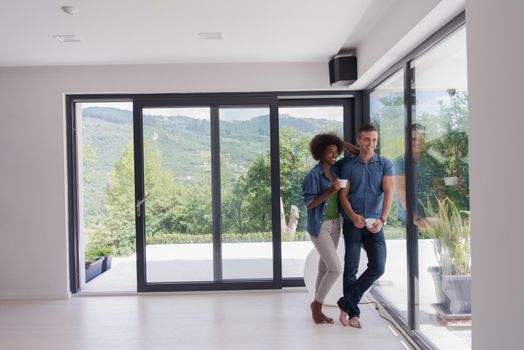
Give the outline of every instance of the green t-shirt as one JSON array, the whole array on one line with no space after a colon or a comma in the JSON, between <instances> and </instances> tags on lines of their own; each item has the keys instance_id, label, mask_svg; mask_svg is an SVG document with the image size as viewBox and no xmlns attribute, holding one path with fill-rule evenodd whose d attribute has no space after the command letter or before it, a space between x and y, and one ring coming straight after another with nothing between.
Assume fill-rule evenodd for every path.
<instances>
[{"instance_id":1,"label":"green t-shirt","mask_svg":"<svg viewBox=\"0 0 524 350\"><path fill-rule=\"evenodd\" d=\"M335 193L335 194L329 197L327 210L324 219L327 220L339 219L338 202L338 192Z\"/></svg>"}]
</instances>

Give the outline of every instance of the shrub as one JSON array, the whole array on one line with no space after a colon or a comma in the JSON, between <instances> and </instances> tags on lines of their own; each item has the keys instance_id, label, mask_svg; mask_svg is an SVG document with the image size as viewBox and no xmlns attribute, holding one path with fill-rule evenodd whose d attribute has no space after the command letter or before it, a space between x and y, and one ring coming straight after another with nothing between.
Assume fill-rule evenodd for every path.
<instances>
[{"instance_id":1,"label":"shrub","mask_svg":"<svg viewBox=\"0 0 524 350\"><path fill-rule=\"evenodd\" d=\"M447 197L442 200L438 199L438 212L429 207L428 212L433 218L428 231L435 237L434 244L435 251L442 273L446 275L466 275L470 274L471 253L470 246L470 215L469 211L458 210L456 203Z\"/></svg>"},{"instance_id":2,"label":"shrub","mask_svg":"<svg viewBox=\"0 0 524 350\"><path fill-rule=\"evenodd\" d=\"M98 248L90 247L86 250L85 255L85 261L91 263L97 260L98 258L111 255L112 251L112 249L113 248L105 246L107 247Z\"/></svg>"}]
</instances>

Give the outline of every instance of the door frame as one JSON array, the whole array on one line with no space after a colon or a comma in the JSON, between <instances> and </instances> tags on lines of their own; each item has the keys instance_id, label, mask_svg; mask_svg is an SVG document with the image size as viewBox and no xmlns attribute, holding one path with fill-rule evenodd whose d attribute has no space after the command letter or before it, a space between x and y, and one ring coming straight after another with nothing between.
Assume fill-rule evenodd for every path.
<instances>
[{"instance_id":1,"label":"door frame","mask_svg":"<svg viewBox=\"0 0 524 350\"><path fill-rule=\"evenodd\" d=\"M281 260L280 216L279 209L280 186L279 175L278 148L278 101L276 97L224 98L154 98L150 99L142 98L134 99L133 104L135 163L135 204L145 197L144 178L143 124L143 116L142 112L144 108L171 108L210 107L210 127L212 196L213 266L213 281L154 282L147 282L147 274L145 250L146 246L145 215L137 216L135 210L136 226L137 288L138 292L163 291L195 291L218 290L247 289L277 289L282 287ZM273 266L273 277L269 279L233 279L223 280L222 275L221 213L220 153L219 109L230 107L244 108L259 107L268 107L269 111L270 131L271 177L271 202ZM143 202L141 210L142 214L146 212Z\"/></svg>"},{"instance_id":2,"label":"door frame","mask_svg":"<svg viewBox=\"0 0 524 350\"><path fill-rule=\"evenodd\" d=\"M158 103L174 99L189 102L193 105L199 101L203 105L209 106L211 101L224 107L231 106L247 106L251 100L255 103L265 99L271 99L270 112L270 129L271 139L270 143L271 155L271 176L272 180L271 189L273 194L280 192L280 166L279 162L278 107L299 106L327 105L336 100L344 103L344 138L348 141L355 143L356 129L362 124L364 103L362 91L285 91L234 93L180 93L158 94L69 94L65 95L65 115L67 151L68 193L68 239L69 261L69 283L71 292L76 293L80 291L80 270L79 255L79 200L78 195L79 181L77 171L78 158L76 136L77 138L75 107L75 103L92 102L128 102L149 101L154 100ZM273 256L273 280L249 280L250 283L231 281L209 284L196 282L188 285L177 285L175 290L182 291L199 290L270 289L305 285L303 278L282 278L282 270L280 232L279 217L279 197L272 195L272 224L274 228ZM159 284L152 286L143 285L141 289L138 277L139 268L137 255L137 291L169 291L173 290L170 285ZM139 191L135 187L135 200L143 197L143 188ZM134 107L132 124L136 123L137 117ZM145 242L142 237L141 246ZM275 258L278 252L279 259Z\"/></svg>"}]
</instances>

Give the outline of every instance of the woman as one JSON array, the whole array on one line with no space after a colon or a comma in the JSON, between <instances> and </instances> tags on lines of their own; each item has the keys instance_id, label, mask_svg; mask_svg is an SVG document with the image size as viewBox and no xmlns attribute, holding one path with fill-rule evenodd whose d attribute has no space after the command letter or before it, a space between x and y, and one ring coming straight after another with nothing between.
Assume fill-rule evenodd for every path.
<instances>
[{"instance_id":1,"label":"woman","mask_svg":"<svg viewBox=\"0 0 524 350\"><path fill-rule=\"evenodd\" d=\"M311 304L312 317L315 323L334 323L333 319L326 316L322 311L322 305L327 294L342 272L342 268L337 253L337 248L340 236L341 226L338 208L338 192L340 188L340 183L334 166L345 145L352 154L359 152L353 145L344 143L336 134L318 134L310 141L310 151L313 158L319 162L305 177L303 183L303 195L308 214L307 227L310 237L320 256L316 286L315 299Z\"/></svg>"}]
</instances>

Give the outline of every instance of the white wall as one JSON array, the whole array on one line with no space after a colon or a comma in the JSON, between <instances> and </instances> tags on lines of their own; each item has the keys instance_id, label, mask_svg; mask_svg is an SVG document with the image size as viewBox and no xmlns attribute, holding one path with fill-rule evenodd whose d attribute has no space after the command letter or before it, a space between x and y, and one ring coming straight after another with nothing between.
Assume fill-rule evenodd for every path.
<instances>
[{"instance_id":1,"label":"white wall","mask_svg":"<svg viewBox=\"0 0 524 350\"><path fill-rule=\"evenodd\" d=\"M365 72L374 64L386 54L390 48L394 46L400 39L406 35L427 15L433 10L440 0L429 0L425 1L411 0L391 0L389 1L380 1L375 3L375 6L387 6L386 13L372 28L365 32L360 40L357 51L359 70L359 76ZM445 18L443 20L448 20L453 17ZM410 52L408 47L405 53ZM373 21L373 18L368 19Z\"/></svg>"},{"instance_id":2,"label":"white wall","mask_svg":"<svg viewBox=\"0 0 524 350\"><path fill-rule=\"evenodd\" d=\"M465 0L429 0L425 1L413 0L382 0L374 2L363 19L366 24L361 26L348 38L345 45L351 47L356 45L357 49L359 80L351 87L355 89L366 89L377 77L392 66L435 32L459 14L464 11ZM377 18L376 12L380 14Z\"/></svg>"},{"instance_id":3,"label":"white wall","mask_svg":"<svg viewBox=\"0 0 524 350\"><path fill-rule=\"evenodd\" d=\"M330 89L327 63L273 63L262 64L165 65L15 68L0 68L0 298L64 298L68 296L67 217L67 192L64 93L104 93L225 92L299 90Z\"/></svg>"},{"instance_id":4,"label":"white wall","mask_svg":"<svg viewBox=\"0 0 524 350\"><path fill-rule=\"evenodd\" d=\"M524 188L522 184L524 169L522 150L524 150L524 124L522 102L522 85L524 81L524 57L523 32L524 2L517 0L484 1L467 0L466 6L469 100L470 116L470 179L472 222L472 284L473 336L472 343L474 349L511 349L522 348L522 328L524 317L524 290L523 271L524 241L523 208Z\"/></svg>"},{"instance_id":5,"label":"white wall","mask_svg":"<svg viewBox=\"0 0 524 350\"><path fill-rule=\"evenodd\" d=\"M176 92L255 91L329 89L326 63L290 64L222 65L61 67L33 68L0 68L0 298L62 298L68 296L67 255L67 210L63 94L71 92L81 93L104 92ZM470 142L473 272L473 349L514 348L520 343L520 332L524 311L524 283L520 278L523 273L521 257L524 253L524 234L521 221L521 200L524 196L524 190L520 183L524 170L520 150L524 148L524 123L519 102L523 77L522 17L524 13L524 3L516 0L490 1L468 0L466 4L470 111Z\"/></svg>"}]
</instances>

